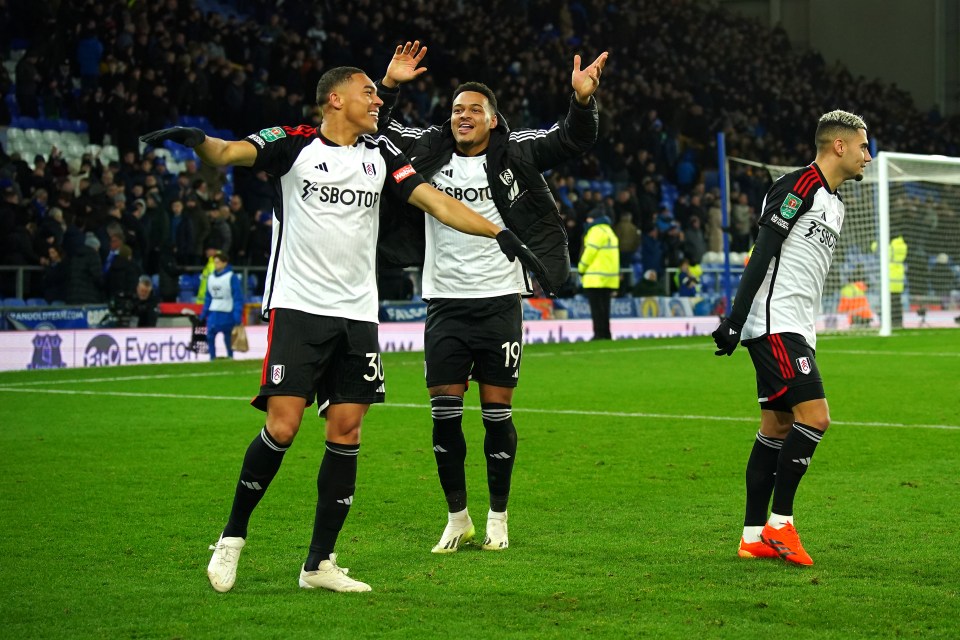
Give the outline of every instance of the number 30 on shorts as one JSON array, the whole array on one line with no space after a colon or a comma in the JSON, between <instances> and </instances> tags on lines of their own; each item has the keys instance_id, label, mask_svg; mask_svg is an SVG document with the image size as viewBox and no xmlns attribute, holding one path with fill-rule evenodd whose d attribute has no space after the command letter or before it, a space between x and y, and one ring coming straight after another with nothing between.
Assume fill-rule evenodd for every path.
<instances>
[{"instance_id":1,"label":"number 30 on shorts","mask_svg":"<svg viewBox=\"0 0 960 640\"><path fill-rule=\"evenodd\" d=\"M370 367L371 373L364 375L363 378L368 381L378 380L383 381L384 379L384 372L382 363L380 353L368 353L364 354L369 358L368 366Z\"/></svg>"}]
</instances>

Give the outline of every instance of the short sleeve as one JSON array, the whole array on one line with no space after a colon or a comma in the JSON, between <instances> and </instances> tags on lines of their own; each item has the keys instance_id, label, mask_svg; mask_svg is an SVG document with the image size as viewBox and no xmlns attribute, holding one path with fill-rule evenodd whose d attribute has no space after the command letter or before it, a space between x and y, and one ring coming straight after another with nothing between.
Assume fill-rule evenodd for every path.
<instances>
[{"instance_id":1,"label":"short sleeve","mask_svg":"<svg viewBox=\"0 0 960 640\"><path fill-rule=\"evenodd\" d=\"M302 125L295 128L285 126L265 128L256 133L248 135L245 139L253 144L257 150L257 157L253 165L253 170L262 170L271 175L277 177L284 175L289 171L301 150L309 144L316 136L316 130L312 127Z\"/></svg>"}]
</instances>

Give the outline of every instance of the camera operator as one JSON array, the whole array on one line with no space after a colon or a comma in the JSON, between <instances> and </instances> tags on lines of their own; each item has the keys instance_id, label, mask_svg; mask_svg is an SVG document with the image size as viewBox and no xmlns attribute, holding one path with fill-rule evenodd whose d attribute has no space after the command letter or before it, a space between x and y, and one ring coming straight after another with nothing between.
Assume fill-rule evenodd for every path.
<instances>
[{"instance_id":1,"label":"camera operator","mask_svg":"<svg viewBox=\"0 0 960 640\"><path fill-rule=\"evenodd\" d=\"M159 300L151 279L149 275L141 275L138 281L134 297L133 296L131 313L132 317L137 319L137 327L156 327L159 315Z\"/></svg>"}]
</instances>

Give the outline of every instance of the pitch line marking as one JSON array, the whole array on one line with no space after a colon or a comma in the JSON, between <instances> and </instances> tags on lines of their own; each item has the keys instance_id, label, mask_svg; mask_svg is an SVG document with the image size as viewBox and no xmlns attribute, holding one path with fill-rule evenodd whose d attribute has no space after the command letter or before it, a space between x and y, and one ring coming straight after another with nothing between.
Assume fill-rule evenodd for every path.
<instances>
[{"instance_id":1,"label":"pitch line marking","mask_svg":"<svg viewBox=\"0 0 960 640\"><path fill-rule=\"evenodd\" d=\"M122 376L103 378L73 379L18 382L4 383L0 384L1 388L16 387L22 387L53 384L72 384L88 382L98 383L103 382L120 382L142 380L155 380L177 378L206 377L233 375L237 372L218 371L212 372L177 374Z\"/></svg>"},{"instance_id":2,"label":"pitch line marking","mask_svg":"<svg viewBox=\"0 0 960 640\"><path fill-rule=\"evenodd\" d=\"M612 417L652 419L690 420L714 422L746 422L752 424L757 421L757 417L709 416L704 415L578 410L523 408L514 407L514 413L536 413L558 415L576 415L600 417ZM248 403L251 397L185 394L79 390L35 389L0 385L0 392L39 393L49 394L103 396L165 399L170 398L188 400L242 401ZM960 425L913 424L872 421L847 421L831 420L832 425L898 428L921 428L960 431ZM430 405L413 403L383 403L384 408L416 409L426 411L430 409ZM464 407L465 410L479 411L481 407Z\"/></svg>"}]
</instances>

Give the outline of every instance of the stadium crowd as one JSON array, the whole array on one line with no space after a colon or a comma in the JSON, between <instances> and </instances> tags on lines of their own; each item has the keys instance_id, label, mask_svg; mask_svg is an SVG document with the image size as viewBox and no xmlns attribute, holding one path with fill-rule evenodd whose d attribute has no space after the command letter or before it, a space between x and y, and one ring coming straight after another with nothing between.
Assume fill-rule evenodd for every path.
<instances>
[{"instance_id":1,"label":"stadium crowd","mask_svg":"<svg viewBox=\"0 0 960 640\"><path fill-rule=\"evenodd\" d=\"M379 78L397 43L419 37L429 46L428 73L403 92L394 115L414 126L443 123L449 116L449 96L460 81L480 80L498 92L500 111L512 127L547 127L566 111L569 95L567 69L574 53L611 51L601 103L601 136L594 150L548 176L568 228L572 261L578 260L585 224L605 214L614 223L625 262L643 276L639 289L663 278L666 268L696 263L722 245L714 132L725 131L729 154L781 165L804 164L813 154L809 125L826 108L840 105L863 115L883 150L960 155L958 122L917 108L903 90L826 63L816 52L793 50L785 32L691 0L639 0L626 7L599 0L518 0L488 3L481 12L457 0L373 2L238 0L226 3L198 0L64 0L59 3L0 1L0 57L17 63L0 67L0 128L24 118L84 120L91 144L112 143L119 152L114 161L90 153L70 158L57 148L30 158L0 150L0 255L5 265L43 265L43 275L29 280L26 295L71 303L104 302L121 291L134 292L140 273L157 274L161 299L175 299L179 273L203 266L211 253L224 252L235 266L265 266L269 254L272 192L266 174L238 168L231 177L191 160L172 173L163 156L140 146L137 136L193 115L239 137L264 127L319 122L314 96L317 79L327 68L352 64ZM748 251L756 232L756 214L769 182L767 174L743 167L732 176L730 235L733 250ZM0 293L12 296L8 273Z\"/></svg>"}]
</instances>

